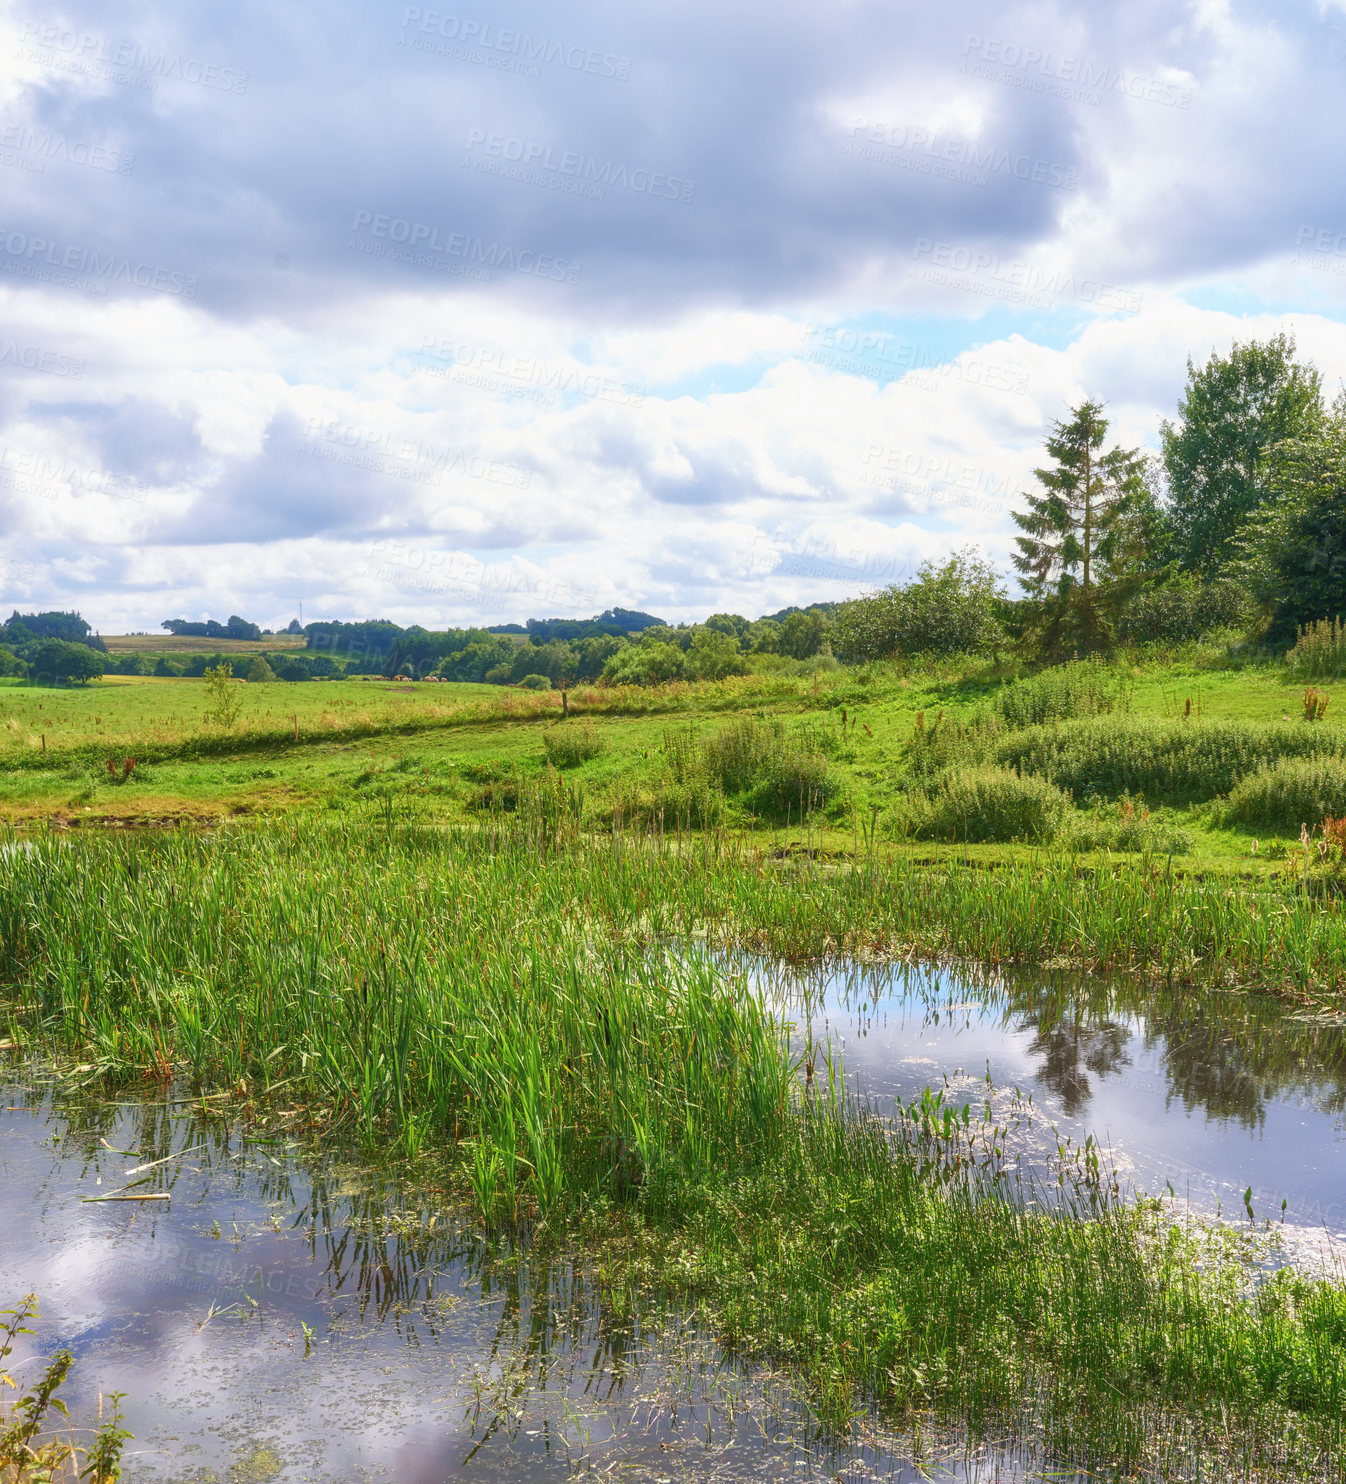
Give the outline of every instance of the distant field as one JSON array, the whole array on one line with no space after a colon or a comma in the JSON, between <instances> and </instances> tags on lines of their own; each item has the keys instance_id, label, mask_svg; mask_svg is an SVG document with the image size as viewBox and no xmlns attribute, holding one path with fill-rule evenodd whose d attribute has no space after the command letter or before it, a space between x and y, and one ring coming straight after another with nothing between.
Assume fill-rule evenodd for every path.
<instances>
[{"instance_id":1,"label":"distant field","mask_svg":"<svg viewBox=\"0 0 1346 1484\"><path fill-rule=\"evenodd\" d=\"M307 642L304 634L277 633L256 641L202 638L198 636L185 636L142 634L101 636L110 655L131 653L157 654L240 653L248 654L281 649L302 649Z\"/></svg>"}]
</instances>

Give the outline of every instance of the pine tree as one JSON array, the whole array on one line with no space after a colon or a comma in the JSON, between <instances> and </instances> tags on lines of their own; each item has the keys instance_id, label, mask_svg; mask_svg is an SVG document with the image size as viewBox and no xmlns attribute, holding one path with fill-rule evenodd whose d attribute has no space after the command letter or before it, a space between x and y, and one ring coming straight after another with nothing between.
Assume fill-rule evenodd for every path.
<instances>
[{"instance_id":1,"label":"pine tree","mask_svg":"<svg viewBox=\"0 0 1346 1484\"><path fill-rule=\"evenodd\" d=\"M1044 650L1055 657L1066 651L1085 652L1105 648L1111 640L1107 598L1136 556L1132 539L1136 512L1149 498L1144 479L1145 461L1138 451L1118 448L1102 452L1108 426L1100 404L1087 400L1072 410L1069 421L1057 421L1045 447L1055 466L1034 471L1044 493L1027 495L1028 511L1011 513L1024 534L1015 539L1019 552L1012 558L1040 615L1038 640Z\"/></svg>"}]
</instances>

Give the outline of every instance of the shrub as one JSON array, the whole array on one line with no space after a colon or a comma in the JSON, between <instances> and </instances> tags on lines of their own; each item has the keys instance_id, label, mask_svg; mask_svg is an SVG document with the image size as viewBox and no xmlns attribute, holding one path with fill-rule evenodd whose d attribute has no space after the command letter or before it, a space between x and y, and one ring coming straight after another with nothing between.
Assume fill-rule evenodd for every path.
<instances>
[{"instance_id":1,"label":"shrub","mask_svg":"<svg viewBox=\"0 0 1346 1484\"><path fill-rule=\"evenodd\" d=\"M1067 794L1044 779L990 767L954 769L926 789L909 795L902 812L909 833L918 838L976 842L1021 840L1047 841L1062 827L1071 805Z\"/></svg>"},{"instance_id":2,"label":"shrub","mask_svg":"<svg viewBox=\"0 0 1346 1484\"><path fill-rule=\"evenodd\" d=\"M1070 848L1077 851L1102 850L1164 854L1187 854L1192 848L1192 835L1169 822L1154 816L1144 807L1126 797L1111 811L1098 810L1092 815L1077 814L1067 825L1066 840Z\"/></svg>"},{"instance_id":3,"label":"shrub","mask_svg":"<svg viewBox=\"0 0 1346 1484\"><path fill-rule=\"evenodd\" d=\"M558 769L578 766L602 754L608 745L598 734L591 721L555 727L544 736L544 753L547 762Z\"/></svg>"},{"instance_id":4,"label":"shrub","mask_svg":"<svg viewBox=\"0 0 1346 1484\"><path fill-rule=\"evenodd\" d=\"M941 655L985 653L1004 638L998 617L1003 584L992 566L969 550L954 555L941 567L927 560L907 587L890 586L882 592L843 604L835 616L835 647L853 660L874 660L896 654L924 653Z\"/></svg>"},{"instance_id":5,"label":"shrub","mask_svg":"<svg viewBox=\"0 0 1346 1484\"><path fill-rule=\"evenodd\" d=\"M1149 643L1175 645L1200 640L1221 630L1236 629L1250 623L1254 608L1244 586L1226 579L1203 584L1189 578L1179 578L1162 585L1143 588L1129 599L1116 624L1117 637L1133 644Z\"/></svg>"},{"instance_id":6,"label":"shrub","mask_svg":"<svg viewBox=\"0 0 1346 1484\"><path fill-rule=\"evenodd\" d=\"M1325 728L1241 722L1203 722L1113 718L1030 728L1005 736L993 748L996 762L1047 778L1084 800L1093 794L1108 798L1139 794L1152 803L1184 804L1207 801L1227 793L1266 762L1295 758L1346 756L1346 735Z\"/></svg>"},{"instance_id":7,"label":"shrub","mask_svg":"<svg viewBox=\"0 0 1346 1484\"><path fill-rule=\"evenodd\" d=\"M1302 758L1286 758L1261 767L1242 778L1229 793L1218 813L1224 824L1259 826L1294 833L1307 823L1311 828L1327 817L1346 816L1346 758L1328 756Z\"/></svg>"},{"instance_id":8,"label":"shrub","mask_svg":"<svg viewBox=\"0 0 1346 1484\"><path fill-rule=\"evenodd\" d=\"M735 796L747 809L771 815L817 809L838 797L842 784L828 762L827 751L835 739L821 728L802 727L788 731L780 721L745 718L702 738L693 727L666 730L664 737L665 772L671 786L696 789L704 784L722 796Z\"/></svg>"},{"instance_id":9,"label":"shrub","mask_svg":"<svg viewBox=\"0 0 1346 1484\"><path fill-rule=\"evenodd\" d=\"M1018 728L1054 721L1093 717L1126 710L1129 706L1129 691L1118 671L1096 661L1078 661L1053 667L1005 686L996 697L995 709L1009 727Z\"/></svg>"},{"instance_id":10,"label":"shrub","mask_svg":"<svg viewBox=\"0 0 1346 1484\"><path fill-rule=\"evenodd\" d=\"M533 690L545 690L550 691L552 687L551 679L547 676L540 674L527 674L518 683L521 688Z\"/></svg>"},{"instance_id":11,"label":"shrub","mask_svg":"<svg viewBox=\"0 0 1346 1484\"><path fill-rule=\"evenodd\" d=\"M967 716L948 716L942 710L928 723L924 712L918 713L913 734L907 745L908 762L912 774L919 779L930 779L951 765L978 765L987 761L992 742L999 728L995 717L980 711Z\"/></svg>"},{"instance_id":12,"label":"shrub","mask_svg":"<svg viewBox=\"0 0 1346 1484\"><path fill-rule=\"evenodd\" d=\"M1293 675L1301 679L1312 680L1339 676L1346 672L1346 624L1339 618L1320 620L1298 628L1297 641L1286 655L1286 662Z\"/></svg>"}]
</instances>

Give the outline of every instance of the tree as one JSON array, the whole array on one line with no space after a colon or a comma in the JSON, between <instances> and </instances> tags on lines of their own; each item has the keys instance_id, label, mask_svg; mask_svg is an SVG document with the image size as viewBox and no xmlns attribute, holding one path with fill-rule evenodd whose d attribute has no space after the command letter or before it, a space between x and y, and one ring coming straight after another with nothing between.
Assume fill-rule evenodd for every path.
<instances>
[{"instance_id":1,"label":"tree","mask_svg":"<svg viewBox=\"0 0 1346 1484\"><path fill-rule=\"evenodd\" d=\"M1321 375L1315 368L1295 362L1295 339L1283 331L1265 342L1234 343L1227 357L1213 354L1204 367L1196 370L1189 357L1186 395L1179 403L1180 423L1163 423L1161 434L1164 467L1169 487L1169 517L1172 527L1172 553L1182 568L1206 577L1218 574L1239 555L1238 542L1244 524L1270 493L1267 464L1271 450L1284 439L1310 437L1322 420Z\"/></svg>"},{"instance_id":2,"label":"tree","mask_svg":"<svg viewBox=\"0 0 1346 1484\"><path fill-rule=\"evenodd\" d=\"M81 644L58 639L47 639L38 647L31 662L31 677L39 683L54 684L66 682L88 683L87 680L100 678L106 672L108 661L104 655Z\"/></svg>"},{"instance_id":3,"label":"tree","mask_svg":"<svg viewBox=\"0 0 1346 1484\"><path fill-rule=\"evenodd\" d=\"M1028 510L1010 512L1024 535L1015 538L1019 551L1012 558L1038 616L1037 644L1048 654L1104 648L1110 640L1105 589L1125 571L1123 556L1128 519L1146 500L1145 461L1137 451L1118 448L1102 452L1108 426L1101 404L1087 400L1072 410L1069 422L1057 421L1045 447L1055 466L1034 471L1044 493L1027 495Z\"/></svg>"},{"instance_id":4,"label":"tree","mask_svg":"<svg viewBox=\"0 0 1346 1484\"><path fill-rule=\"evenodd\" d=\"M247 682L254 683L274 682L278 678L264 655L257 655L252 661L244 677Z\"/></svg>"},{"instance_id":5,"label":"tree","mask_svg":"<svg viewBox=\"0 0 1346 1484\"><path fill-rule=\"evenodd\" d=\"M206 670L204 677L206 683L208 702L204 715L207 720L213 722L224 730L231 730L237 722L243 704L241 692L232 678L232 665L227 660Z\"/></svg>"},{"instance_id":6,"label":"tree","mask_svg":"<svg viewBox=\"0 0 1346 1484\"><path fill-rule=\"evenodd\" d=\"M929 560L921 565L914 580L905 587L893 585L883 591L845 604L835 617L836 647L850 660L874 660L898 654L985 653L1005 638L998 616L1003 600L1003 584L996 570L972 550L964 550L940 566Z\"/></svg>"},{"instance_id":7,"label":"tree","mask_svg":"<svg viewBox=\"0 0 1346 1484\"><path fill-rule=\"evenodd\" d=\"M826 642L828 631L828 621L824 614L814 609L793 611L781 621L777 643L779 653L800 660L809 658L821 652Z\"/></svg>"},{"instance_id":8,"label":"tree","mask_svg":"<svg viewBox=\"0 0 1346 1484\"><path fill-rule=\"evenodd\" d=\"M1346 396L1344 392L1316 429L1307 436L1285 440L1268 453L1265 479L1272 497L1249 518L1241 541L1242 561L1237 570L1254 595L1274 609L1267 637L1274 644L1293 644L1298 626L1320 619L1346 616Z\"/></svg>"}]
</instances>

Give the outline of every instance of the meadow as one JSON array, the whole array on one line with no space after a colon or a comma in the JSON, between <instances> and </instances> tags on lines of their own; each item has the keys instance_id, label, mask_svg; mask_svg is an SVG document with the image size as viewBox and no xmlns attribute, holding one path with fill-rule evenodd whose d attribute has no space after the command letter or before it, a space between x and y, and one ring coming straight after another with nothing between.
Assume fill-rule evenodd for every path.
<instances>
[{"instance_id":1,"label":"meadow","mask_svg":"<svg viewBox=\"0 0 1346 1484\"><path fill-rule=\"evenodd\" d=\"M294 1105L308 1125L384 1159L449 1152L456 1200L482 1223L546 1248L578 1244L603 1272L615 1305L691 1298L730 1352L794 1368L826 1427L841 1430L870 1407L918 1430L927 1422L1038 1440L1054 1462L1123 1477L1341 1478L1346 1301L1340 1285L1254 1268L1254 1237L1173 1224L1152 1206L1069 1185L1048 1193L1005 1184L977 1153L980 1109L950 1106L896 1129L841 1096L841 1068L728 970L685 946L705 942L797 962L916 958L1117 972L1201 995L1232 987L1270 994L1325 1022L1346 1012L1346 732L1330 704L1280 667L1199 650L1167 661L1031 671L982 664L878 665L690 684L543 691L366 680L239 685L240 715L219 725L205 681L121 678L64 690L0 684L0 807L12 830L0 853L0 1007L11 1052L55 1059L75 1081L177 1085L236 1107ZM126 828L197 821L211 829Z\"/></svg>"},{"instance_id":2,"label":"meadow","mask_svg":"<svg viewBox=\"0 0 1346 1484\"><path fill-rule=\"evenodd\" d=\"M1068 666L1033 674L985 663L839 667L809 676L765 675L643 688L579 686L566 694L493 686L360 679L236 686L240 715L229 727L214 720L205 680L110 677L89 686L51 689L0 681L0 813L18 826L153 823L399 807L448 824L511 808L520 790L544 778L574 797L592 829L617 819L663 819L665 829L719 828L772 836L783 849L818 849L840 858L882 845L915 858L930 858L940 843L959 843L990 862L1053 846L1092 856L1161 854L1176 867L1260 876L1282 872L1302 833L1346 812L1346 728L1328 703L1306 721L1306 687L1278 664L1241 664L1214 650L1164 662Z\"/></svg>"}]
</instances>

